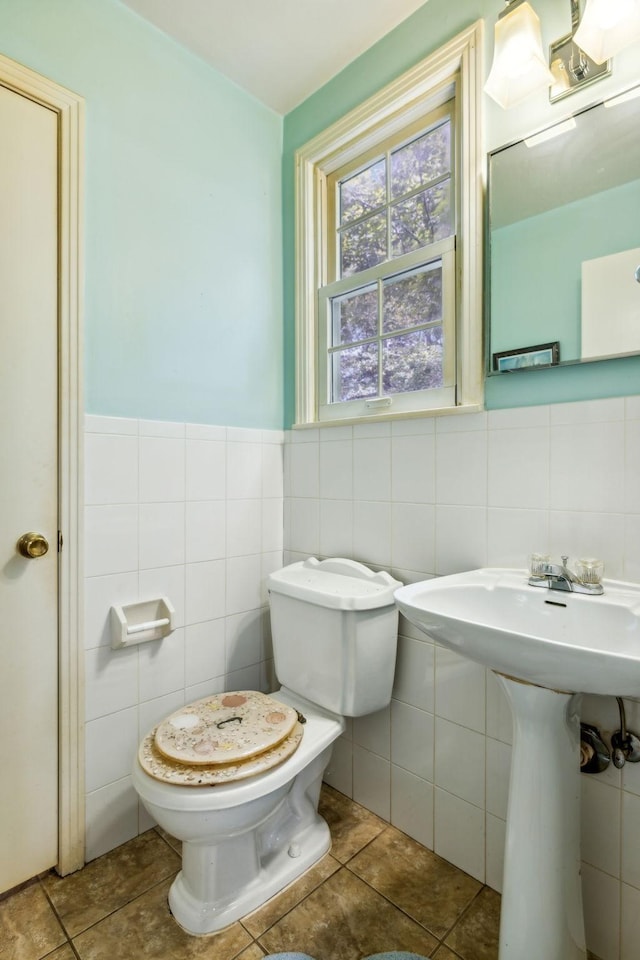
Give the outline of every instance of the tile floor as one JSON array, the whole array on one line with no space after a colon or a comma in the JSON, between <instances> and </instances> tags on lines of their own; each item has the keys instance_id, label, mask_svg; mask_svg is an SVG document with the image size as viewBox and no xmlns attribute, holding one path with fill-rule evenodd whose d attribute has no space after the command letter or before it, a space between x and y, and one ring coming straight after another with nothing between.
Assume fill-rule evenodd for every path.
<instances>
[{"instance_id":1,"label":"tile floor","mask_svg":"<svg viewBox=\"0 0 640 960\"><path fill-rule=\"evenodd\" d=\"M253 913L218 934L203 938L188 937L173 920L167 907L167 891L180 865L179 842L153 829L89 864L82 870L65 878L49 873L0 901L0 960L144 960L151 957L160 960L260 960L265 954L288 950L305 952L320 960L356 960L383 950L406 950L439 960L496 960L500 897L332 788L323 787L320 810L332 828L333 849L301 879Z\"/></svg>"}]
</instances>

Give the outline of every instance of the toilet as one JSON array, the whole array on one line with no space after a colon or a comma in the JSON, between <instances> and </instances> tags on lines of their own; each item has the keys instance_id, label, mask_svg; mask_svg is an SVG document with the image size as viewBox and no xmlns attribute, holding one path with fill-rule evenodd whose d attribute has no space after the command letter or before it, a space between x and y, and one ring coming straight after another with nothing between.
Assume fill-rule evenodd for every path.
<instances>
[{"instance_id":1,"label":"toilet","mask_svg":"<svg viewBox=\"0 0 640 960\"><path fill-rule=\"evenodd\" d=\"M330 849L330 833L317 808L322 780L336 739L345 731L345 717L366 715L386 707L390 701L396 660L397 612L392 594L401 585L386 572L374 572L354 560L308 558L269 575L268 582L275 669L281 688L268 696L255 691L236 691L216 694L176 711L143 739L133 768L133 784L146 809L162 828L182 842L182 869L170 888L169 905L176 921L191 935L206 935L218 931L255 909L301 875Z\"/></svg>"}]
</instances>

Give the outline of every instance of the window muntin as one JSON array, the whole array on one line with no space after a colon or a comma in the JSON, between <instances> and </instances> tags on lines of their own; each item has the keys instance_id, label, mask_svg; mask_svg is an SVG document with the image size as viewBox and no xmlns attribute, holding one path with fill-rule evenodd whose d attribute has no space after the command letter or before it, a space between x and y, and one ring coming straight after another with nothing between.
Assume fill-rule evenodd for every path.
<instances>
[{"instance_id":1,"label":"window muntin","mask_svg":"<svg viewBox=\"0 0 640 960\"><path fill-rule=\"evenodd\" d=\"M336 253L328 268L333 280L319 291L319 412L321 420L357 416L382 398L393 397L394 409L455 404L455 245L453 101L449 101L374 150L336 171L328 180L329 229L334 240L328 248Z\"/></svg>"}]
</instances>

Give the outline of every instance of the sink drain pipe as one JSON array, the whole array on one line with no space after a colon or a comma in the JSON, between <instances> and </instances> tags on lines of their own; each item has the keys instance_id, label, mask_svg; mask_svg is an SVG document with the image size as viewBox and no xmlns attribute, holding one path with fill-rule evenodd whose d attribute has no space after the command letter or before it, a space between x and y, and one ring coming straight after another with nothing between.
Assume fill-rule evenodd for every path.
<instances>
[{"instance_id":1,"label":"sink drain pipe","mask_svg":"<svg viewBox=\"0 0 640 960\"><path fill-rule=\"evenodd\" d=\"M640 740L636 734L627 730L625 709L623 699L617 696L617 700L620 716L620 723L621 729L613 734L611 742L613 753L613 759L614 765L618 768L622 768L626 762L631 762L635 763L640 761Z\"/></svg>"}]
</instances>

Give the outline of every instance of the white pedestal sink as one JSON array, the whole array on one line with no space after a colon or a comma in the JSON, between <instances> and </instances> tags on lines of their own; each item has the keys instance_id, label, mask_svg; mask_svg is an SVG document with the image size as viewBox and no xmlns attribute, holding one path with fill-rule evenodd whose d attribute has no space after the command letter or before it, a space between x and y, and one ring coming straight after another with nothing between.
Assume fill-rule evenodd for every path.
<instances>
[{"instance_id":1,"label":"white pedestal sink","mask_svg":"<svg viewBox=\"0 0 640 960\"><path fill-rule=\"evenodd\" d=\"M441 644L495 671L510 701L514 718L514 736L506 839L499 960L586 960L580 876L579 767L579 693L640 697L640 585L606 581L603 596L589 596L529 586L525 570L485 569L416 583L400 588L395 595L398 607L409 620Z\"/></svg>"}]
</instances>

